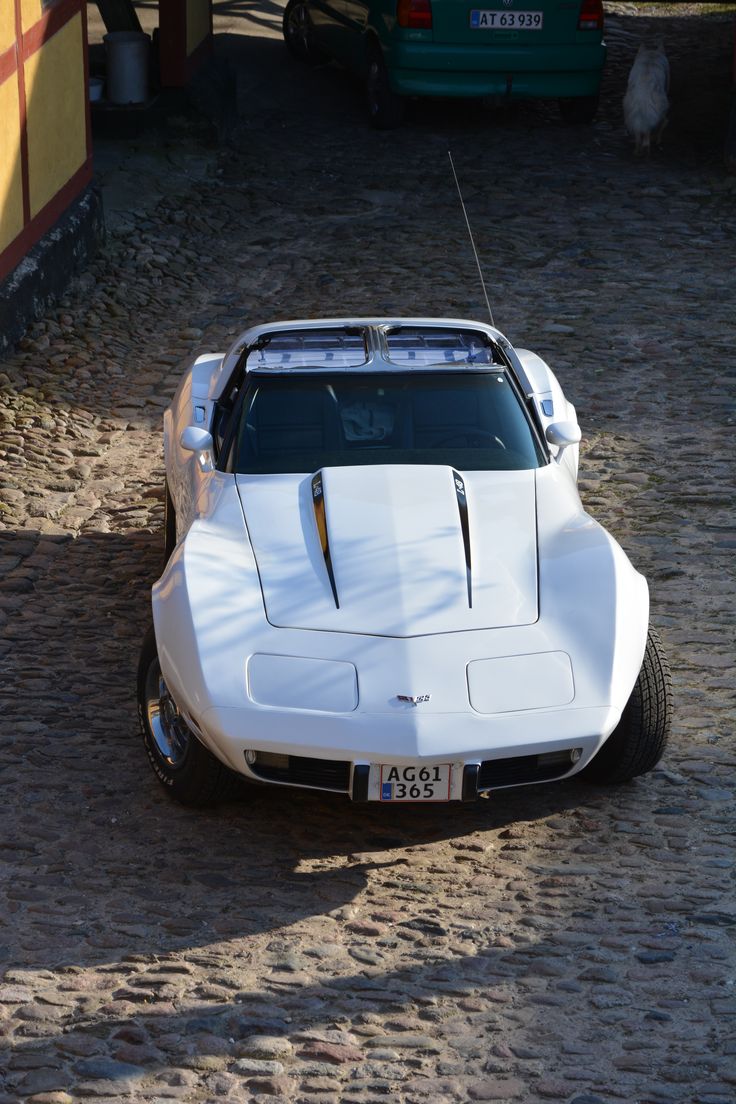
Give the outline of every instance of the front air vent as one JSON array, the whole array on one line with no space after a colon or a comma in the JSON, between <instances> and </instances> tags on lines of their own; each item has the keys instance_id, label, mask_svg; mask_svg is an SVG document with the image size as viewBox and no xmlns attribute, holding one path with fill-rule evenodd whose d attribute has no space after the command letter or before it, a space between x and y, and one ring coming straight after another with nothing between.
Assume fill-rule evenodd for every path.
<instances>
[{"instance_id":1,"label":"front air vent","mask_svg":"<svg viewBox=\"0 0 736 1104\"><path fill-rule=\"evenodd\" d=\"M478 779L478 790L485 790L546 781L564 776L573 769L574 761L571 757L571 751L567 749L562 751L534 755L520 756L482 761Z\"/></svg>"},{"instance_id":2,"label":"front air vent","mask_svg":"<svg viewBox=\"0 0 736 1104\"><path fill-rule=\"evenodd\" d=\"M265 781L348 793L350 786L351 762L328 760L309 757L261 752L257 752L254 761L249 764L250 771Z\"/></svg>"},{"instance_id":3,"label":"front air vent","mask_svg":"<svg viewBox=\"0 0 736 1104\"><path fill-rule=\"evenodd\" d=\"M335 603L336 608L340 608L336 584L332 564L327 527L324 492L321 473L317 472L312 478L311 485L314 514L325 564Z\"/></svg>"}]
</instances>

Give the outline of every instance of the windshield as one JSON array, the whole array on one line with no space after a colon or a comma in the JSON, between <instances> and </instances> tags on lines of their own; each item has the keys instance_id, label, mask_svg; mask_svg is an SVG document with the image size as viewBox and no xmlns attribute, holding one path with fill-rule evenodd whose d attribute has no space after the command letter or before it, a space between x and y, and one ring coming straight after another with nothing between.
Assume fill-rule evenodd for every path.
<instances>
[{"instance_id":1,"label":"windshield","mask_svg":"<svg viewBox=\"0 0 736 1104\"><path fill-rule=\"evenodd\" d=\"M493 368L488 371L339 374L316 373L297 377L262 373L249 375L227 469L244 474L314 472L323 467L371 464L441 464L467 470L519 470L539 467L546 460L515 388L504 369Z\"/></svg>"}]
</instances>

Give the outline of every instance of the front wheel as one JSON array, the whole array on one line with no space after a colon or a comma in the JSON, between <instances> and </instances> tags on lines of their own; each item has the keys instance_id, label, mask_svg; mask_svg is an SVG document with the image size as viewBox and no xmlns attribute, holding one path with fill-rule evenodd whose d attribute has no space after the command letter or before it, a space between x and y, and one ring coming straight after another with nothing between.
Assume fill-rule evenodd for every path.
<instances>
[{"instance_id":1,"label":"front wheel","mask_svg":"<svg viewBox=\"0 0 736 1104\"><path fill-rule=\"evenodd\" d=\"M158 657L154 631L152 626L144 638L139 662L137 684L138 710L144 745L151 765L161 784L180 802L187 805L207 805L222 799L232 790L235 776L200 743L180 713L163 678Z\"/></svg>"},{"instance_id":2,"label":"front wheel","mask_svg":"<svg viewBox=\"0 0 736 1104\"><path fill-rule=\"evenodd\" d=\"M314 65L326 60L326 56L316 45L314 39L314 28L306 0L289 0L283 15L282 28L283 36L287 47L292 56L310 65Z\"/></svg>"},{"instance_id":3,"label":"front wheel","mask_svg":"<svg viewBox=\"0 0 736 1104\"><path fill-rule=\"evenodd\" d=\"M595 95L559 100L559 109L563 122L571 124L588 124L593 122L597 114L599 103L599 97Z\"/></svg>"},{"instance_id":4,"label":"front wheel","mask_svg":"<svg viewBox=\"0 0 736 1104\"><path fill-rule=\"evenodd\" d=\"M368 58L368 68L366 78L366 93L371 124L376 129L392 129L398 127L403 119L405 108L404 98L394 92L391 87L387 68L380 49L376 46L370 50Z\"/></svg>"},{"instance_id":5,"label":"front wheel","mask_svg":"<svg viewBox=\"0 0 736 1104\"><path fill-rule=\"evenodd\" d=\"M598 783L613 784L624 782L649 771L658 763L665 749L671 724L673 707L670 669L658 633L650 626L648 633L645 655L639 675L618 725L591 762L580 774L581 779Z\"/></svg>"}]
</instances>

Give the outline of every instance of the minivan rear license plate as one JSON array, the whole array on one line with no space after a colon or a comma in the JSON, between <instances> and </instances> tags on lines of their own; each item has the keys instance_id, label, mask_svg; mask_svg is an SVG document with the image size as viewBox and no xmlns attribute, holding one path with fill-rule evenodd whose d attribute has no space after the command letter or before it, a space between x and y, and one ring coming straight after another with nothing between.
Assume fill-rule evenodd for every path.
<instances>
[{"instance_id":1,"label":"minivan rear license plate","mask_svg":"<svg viewBox=\"0 0 736 1104\"><path fill-rule=\"evenodd\" d=\"M451 775L451 764L419 765L384 764L380 765L380 800L397 802L448 801L450 797Z\"/></svg>"},{"instance_id":2,"label":"minivan rear license plate","mask_svg":"<svg viewBox=\"0 0 736 1104\"><path fill-rule=\"evenodd\" d=\"M541 30L543 26L543 11L498 11L473 9L470 13L470 29L508 29Z\"/></svg>"}]
</instances>

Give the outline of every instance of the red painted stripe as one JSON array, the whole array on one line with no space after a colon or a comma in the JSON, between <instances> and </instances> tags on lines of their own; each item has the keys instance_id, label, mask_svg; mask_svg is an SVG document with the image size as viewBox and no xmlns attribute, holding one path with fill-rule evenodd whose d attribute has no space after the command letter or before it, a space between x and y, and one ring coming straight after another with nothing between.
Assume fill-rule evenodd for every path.
<instances>
[{"instance_id":1,"label":"red painted stripe","mask_svg":"<svg viewBox=\"0 0 736 1104\"><path fill-rule=\"evenodd\" d=\"M28 164L27 108L26 101L24 70L23 63L17 65L17 73L19 97L21 173L23 210L23 219L25 226L30 222L31 216ZM22 43L22 33L21 0L15 0L16 42Z\"/></svg>"},{"instance_id":2,"label":"red painted stripe","mask_svg":"<svg viewBox=\"0 0 736 1104\"><path fill-rule=\"evenodd\" d=\"M82 10L81 0L59 0L46 9L43 16L30 28L22 36L22 58L26 60L78 13Z\"/></svg>"},{"instance_id":3,"label":"red painted stripe","mask_svg":"<svg viewBox=\"0 0 736 1104\"><path fill-rule=\"evenodd\" d=\"M89 55L88 44L87 13L86 4L82 8L82 45L84 65L84 85L86 148L87 158L91 157L92 151L91 112L89 97Z\"/></svg>"},{"instance_id":4,"label":"red painted stripe","mask_svg":"<svg viewBox=\"0 0 736 1104\"><path fill-rule=\"evenodd\" d=\"M84 163L57 193L25 227L21 233L0 255L0 280L4 279L20 262L40 239L57 221L73 201L89 183L92 177L92 159L90 156Z\"/></svg>"},{"instance_id":5,"label":"red painted stripe","mask_svg":"<svg viewBox=\"0 0 736 1104\"><path fill-rule=\"evenodd\" d=\"M197 70L204 59L211 54L213 48L212 27L212 8L210 4L210 32L188 57L186 50L186 11L182 0L159 0L160 54L161 83L165 87L178 87L186 85L193 73Z\"/></svg>"},{"instance_id":6,"label":"red painted stripe","mask_svg":"<svg viewBox=\"0 0 736 1104\"><path fill-rule=\"evenodd\" d=\"M14 44L0 55L0 84L4 83L8 78L15 74L17 67L17 49Z\"/></svg>"},{"instance_id":7,"label":"red painted stripe","mask_svg":"<svg viewBox=\"0 0 736 1104\"><path fill-rule=\"evenodd\" d=\"M159 0L159 41L161 82L164 87L179 87L186 84L188 76L186 62L186 15L185 4L180 0Z\"/></svg>"}]
</instances>

